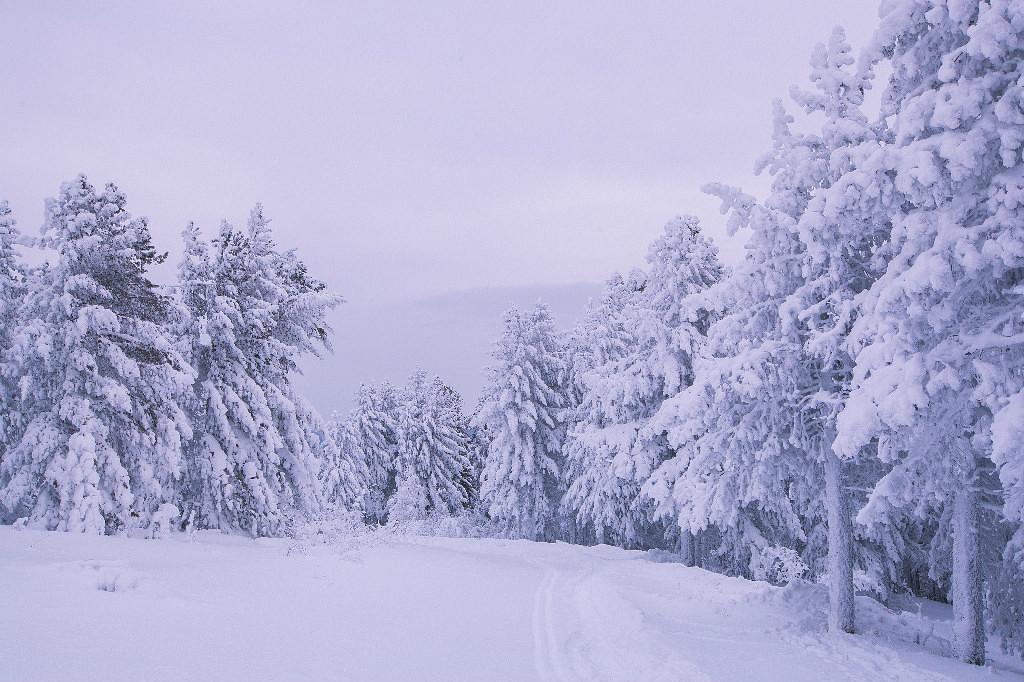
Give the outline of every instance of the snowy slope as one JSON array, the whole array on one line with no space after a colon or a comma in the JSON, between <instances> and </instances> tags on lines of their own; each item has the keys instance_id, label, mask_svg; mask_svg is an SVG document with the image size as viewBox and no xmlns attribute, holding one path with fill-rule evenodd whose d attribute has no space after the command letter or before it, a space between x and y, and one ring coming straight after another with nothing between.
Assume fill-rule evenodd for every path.
<instances>
[{"instance_id":1,"label":"snowy slope","mask_svg":"<svg viewBox=\"0 0 1024 682\"><path fill-rule=\"evenodd\" d=\"M778 589L657 560L659 555L608 548L493 540L424 538L376 534L328 546L302 547L285 540L249 540L209 534L159 541L22 531L3 527L0 536L0 680L40 680L557 680L1024 680L1002 660L989 669L970 667L929 652L940 648L944 623L901 617L861 603L862 629L882 629L888 636L833 636L822 633L824 598L817 588ZM908 641L923 628L935 632L923 646Z\"/></svg>"}]
</instances>

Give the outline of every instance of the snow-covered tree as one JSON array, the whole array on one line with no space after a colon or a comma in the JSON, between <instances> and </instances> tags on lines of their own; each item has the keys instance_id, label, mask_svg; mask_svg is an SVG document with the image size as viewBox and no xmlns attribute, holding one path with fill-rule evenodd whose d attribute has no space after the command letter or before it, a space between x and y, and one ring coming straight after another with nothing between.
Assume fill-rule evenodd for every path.
<instances>
[{"instance_id":1,"label":"snow-covered tree","mask_svg":"<svg viewBox=\"0 0 1024 682\"><path fill-rule=\"evenodd\" d=\"M416 480L423 494L427 512L452 514L466 507L469 501L468 480L470 468L466 425L461 406L461 397L438 378L431 378L421 369L410 376L400 413L399 428L400 477L411 487Z\"/></svg>"},{"instance_id":2,"label":"snow-covered tree","mask_svg":"<svg viewBox=\"0 0 1024 682\"><path fill-rule=\"evenodd\" d=\"M331 465L338 457L320 417L295 391L291 383L299 358L329 345L325 313L341 300L326 292L324 285L310 277L294 253L275 250L268 222L257 205L245 232L223 223L212 256L193 226L185 232L185 257L179 270L181 296L189 312L188 355L198 374L190 404L197 434L189 449L188 522L201 527L240 529L258 535L278 533L291 512L315 513L322 501L324 480L340 483L336 472L321 472L321 464ZM344 500L345 506L353 506L356 500Z\"/></svg>"},{"instance_id":3,"label":"snow-covered tree","mask_svg":"<svg viewBox=\"0 0 1024 682\"><path fill-rule=\"evenodd\" d=\"M877 148L880 135L860 109L871 73L850 70L854 60L841 30L836 30L827 44L817 46L811 57L811 91L793 89L792 98L820 128L808 133L794 131L795 118L776 102L772 151L757 165L774 176L770 196L762 203L732 188L712 184L707 190L723 199L723 208L731 213L729 229L750 228L746 260L716 292L723 315L710 331L709 357L699 364L695 385L667 404L659 418L681 453L653 476L647 488L665 513L675 513L683 528L698 533L715 526L733 557L733 570L763 565L765 556L776 556L779 546L801 548L803 562L820 575L819 556L827 546L831 595L830 627L838 630L853 631L854 553L850 506L840 459L832 451L836 416L846 394L852 362L842 346L854 318L853 297L874 279L871 256L888 225L876 202L862 202L856 211L840 205L879 188L870 171L847 177ZM860 556L860 564L879 573L875 556Z\"/></svg>"},{"instance_id":4,"label":"snow-covered tree","mask_svg":"<svg viewBox=\"0 0 1024 682\"><path fill-rule=\"evenodd\" d=\"M326 284L312 277L304 263L293 250L280 252L274 243L269 219L265 218L261 205L257 204L249 217L248 236L256 277L248 283L267 301L271 302L270 335L252 345L252 356L263 363L262 371L253 372L266 394L276 428L283 442L280 456L296 490L310 483L304 473L317 471L320 483L329 482L328 494L333 505L353 509L360 505L362 497L362 474L348 466L327 433L327 426L321 415L296 389L293 382L300 370L297 362L306 356L321 357L322 353L332 351L328 313L344 301L341 297L328 291ZM315 506L297 505L299 511L315 511ZM259 320L257 330L265 323Z\"/></svg>"},{"instance_id":5,"label":"snow-covered tree","mask_svg":"<svg viewBox=\"0 0 1024 682\"><path fill-rule=\"evenodd\" d=\"M493 364L488 370L484 398L476 420L491 437L481 478L481 503L491 518L512 536L530 539L554 539L557 535L557 511L562 487L560 479L563 429L561 412L565 401L563 381L565 365L551 315L546 305L538 303L529 311L509 310L504 317L504 331L493 352Z\"/></svg>"},{"instance_id":6,"label":"snow-covered tree","mask_svg":"<svg viewBox=\"0 0 1024 682\"><path fill-rule=\"evenodd\" d=\"M1008 0L948 3L934 0L888 4L875 45L876 54L891 54L892 78L884 101L894 140L875 154L895 179L891 238L883 250L887 270L859 299L862 313L855 326L850 351L856 358L853 392L839 419L838 449L849 454L875 441L878 455L891 469L874 488L860 518L868 524L885 519L894 508L919 517L948 513L952 527L951 595L954 607L954 650L963 661L980 664L986 660L980 542L982 475L992 459L999 465L1007 519L1019 524L1024 494L1021 439L1022 405L1022 274L1024 270L1024 234L1021 218L1022 179L1021 150L1024 137L1021 6Z\"/></svg>"},{"instance_id":7,"label":"snow-covered tree","mask_svg":"<svg viewBox=\"0 0 1024 682\"><path fill-rule=\"evenodd\" d=\"M661 428L651 422L664 401L689 386L693 378L693 361L703 346L712 315L704 295L724 274L713 245L701 234L697 218L683 217L667 223L664 235L653 244L648 255L649 275L618 284L598 313L607 319L599 325L600 363L582 376L586 388L581 406L586 418L572 427L566 445L572 479L564 501L576 515L578 522L590 525L599 541L609 540L628 546L649 546L663 540L664 530L651 521L646 499L640 499L640 488L657 466L674 455Z\"/></svg>"},{"instance_id":8,"label":"snow-covered tree","mask_svg":"<svg viewBox=\"0 0 1024 682\"><path fill-rule=\"evenodd\" d=\"M367 474L367 492L364 507L368 520L382 524L386 518L386 502L396 491L399 466L399 432L400 402L399 391L386 381L379 384L362 384L357 394L356 405L349 418L356 446L362 454Z\"/></svg>"},{"instance_id":9,"label":"snow-covered tree","mask_svg":"<svg viewBox=\"0 0 1024 682\"><path fill-rule=\"evenodd\" d=\"M615 421L614 398L604 395L603 390L617 367L616 363L636 347L637 298L642 290L646 277L637 272L630 282L617 273L607 280L601 299L590 308L570 340L569 367L569 389L574 395L573 405L568 414L566 438L564 444L566 492L562 500L562 506L578 540L631 543L639 539L631 507L634 499L618 497L618 479L610 469L610 463L617 450L629 450L637 432L629 423L623 430ZM609 439L626 431L626 444L615 449ZM605 414L610 406L613 414Z\"/></svg>"},{"instance_id":10,"label":"snow-covered tree","mask_svg":"<svg viewBox=\"0 0 1024 682\"><path fill-rule=\"evenodd\" d=\"M182 444L192 433L180 403L193 374L164 331L171 306L147 277L148 268L162 259L154 249L146 221L128 214L124 195L112 183L99 193L81 176L62 186L59 196L47 203L44 237L56 252L54 263L33 273L4 364L5 376L18 381L20 430L0 466L0 502L13 516L23 516L50 529L99 533L149 526L154 520L178 515L174 509L183 472Z\"/></svg>"},{"instance_id":11,"label":"snow-covered tree","mask_svg":"<svg viewBox=\"0 0 1024 682\"><path fill-rule=\"evenodd\" d=\"M365 506L368 490L368 474L365 462L366 457L360 446L360 441L351 419L345 419L335 413L326 425L326 431L320 435L320 444L314 449L323 454L321 469L326 502L329 510L341 508L349 510L360 509L365 513ZM315 425L319 423L318 417L306 417L307 424Z\"/></svg>"},{"instance_id":12,"label":"snow-covered tree","mask_svg":"<svg viewBox=\"0 0 1024 682\"><path fill-rule=\"evenodd\" d=\"M836 28L827 44L818 45L811 56L811 90L792 89L792 97L809 116L820 115L823 121L817 134L801 137L796 158L784 151L771 166L776 177L799 173L810 151L820 166L809 174L814 192L795 223L803 249L800 259L801 283L783 302L780 319L783 330L799 335L803 361L809 365L810 389L801 402L794 444L816 455L823 470L826 517L831 630L854 631L854 543L851 502L846 483L858 461L846 465L833 450L836 416L848 394L852 363L844 344L856 316L855 296L867 288L879 275L873 255L888 236L887 203L878 199L892 188L887 175L873 171L866 162L884 140L885 130L871 126L862 108L865 91L871 87L871 71L852 71L853 56L842 29ZM792 204L790 196L772 197ZM805 532L814 532L805 521Z\"/></svg>"},{"instance_id":13,"label":"snow-covered tree","mask_svg":"<svg viewBox=\"0 0 1024 682\"><path fill-rule=\"evenodd\" d=\"M25 268L21 262L15 247L20 235L13 215L6 201L0 200L0 360L11 346L11 334L17 322L17 314L25 293ZM19 391L16 378L0 371L0 460L2 460L11 440L16 436L19 428L17 400Z\"/></svg>"},{"instance_id":14,"label":"snow-covered tree","mask_svg":"<svg viewBox=\"0 0 1024 682\"><path fill-rule=\"evenodd\" d=\"M389 523L399 522L418 521L427 518L428 512L427 494L423 482L412 471L399 473L395 492L386 502L386 512Z\"/></svg>"}]
</instances>

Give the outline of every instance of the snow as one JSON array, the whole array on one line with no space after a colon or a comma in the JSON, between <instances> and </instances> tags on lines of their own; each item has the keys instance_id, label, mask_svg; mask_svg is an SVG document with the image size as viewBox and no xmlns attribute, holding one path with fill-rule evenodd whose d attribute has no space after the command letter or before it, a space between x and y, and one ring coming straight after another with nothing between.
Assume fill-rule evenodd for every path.
<instances>
[{"instance_id":1,"label":"snow","mask_svg":"<svg viewBox=\"0 0 1024 682\"><path fill-rule=\"evenodd\" d=\"M239 680L596 680L959 680L1021 680L1024 670L996 656L986 669L938 655L948 637L948 610L933 606L898 615L862 598L858 604L858 636L825 633L827 596L823 588L802 584L780 588L685 567L665 553L518 541L414 537L383 532L367 533L326 544L305 545L289 539L253 540L209 532L157 541L1 528L0 535L0 670L8 680Z\"/></svg>"}]
</instances>

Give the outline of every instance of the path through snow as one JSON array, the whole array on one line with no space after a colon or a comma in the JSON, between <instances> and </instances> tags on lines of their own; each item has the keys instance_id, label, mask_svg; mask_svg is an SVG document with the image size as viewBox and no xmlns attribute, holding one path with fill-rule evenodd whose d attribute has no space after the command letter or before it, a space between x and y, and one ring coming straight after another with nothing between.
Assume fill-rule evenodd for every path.
<instances>
[{"instance_id":1,"label":"path through snow","mask_svg":"<svg viewBox=\"0 0 1024 682\"><path fill-rule=\"evenodd\" d=\"M428 538L373 534L335 544L302 548L283 540L248 540L212 534L155 541L12 530L0 527L0 679L24 682L39 680L176 680L531 681L603 681L669 682L715 680L894 680L919 681L1024 680L1004 658L987 670L966 666L934 653L947 623L901 618L863 600L859 603L864 630L878 634L852 636L824 634L824 594L814 587L780 589L656 560L656 554L518 541ZM922 624L938 633L927 647L912 642Z\"/></svg>"}]
</instances>

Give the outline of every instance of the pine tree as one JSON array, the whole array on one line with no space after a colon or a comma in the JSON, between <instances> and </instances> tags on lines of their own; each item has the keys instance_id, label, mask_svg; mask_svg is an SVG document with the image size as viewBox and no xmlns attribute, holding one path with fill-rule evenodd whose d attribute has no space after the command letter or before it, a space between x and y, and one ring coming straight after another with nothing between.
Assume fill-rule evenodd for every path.
<instances>
[{"instance_id":1,"label":"pine tree","mask_svg":"<svg viewBox=\"0 0 1024 682\"><path fill-rule=\"evenodd\" d=\"M388 498L386 505L386 512L389 523L399 522L420 521L427 518L428 510L427 494L422 481L411 471L403 472L398 475L395 494Z\"/></svg>"},{"instance_id":2,"label":"pine tree","mask_svg":"<svg viewBox=\"0 0 1024 682\"><path fill-rule=\"evenodd\" d=\"M873 157L895 178L891 237L881 254L887 270L858 300L863 313L855 325L850 351L857 358L852 394L839 420L838 446L847 454L876 441L879 457L891 470L877 483L861 516L867 524L883 519L895 508L921 518L941 513L952 525L951 595L954 606L954 650L961 660L982 665L985 655L981 550L983 478L993 459L1000 466L1007 519L1020 522L1019 438L1021 375L1021 283L1024 249L1019 207L1022 127L1019 10L1009 1L952 3L920 0L889 6L875 44L876 55L891 54L892 76L884 103L892 124L892 141Z\"/></svg>"},{"instance_id":3,"label":"pine tree","mask_svg":"<svg viewBox=\"0 0 1024 682\"><path fill-rule=\"evenodd\" d=\"M610 310L609 330L603 336L605 363L585 375L584 407L590 417L572 429L566 443L574 475L565 501L576 510L577 520L593 525L598 541L610 540L628 546L652 546L664 540L665 531L650 520L645 498L640 497L641 486L659 465L674 455L661 428L652 421L665 400L687 387L693 381L693 362L703 346L711 317L704 293L723 276L714 246L702 236L697 219L688 216L667 223L663 237L653 243L648 258L650 275L633 283L615 297L626 300L613 304L619 311ZM615 338L621 339L616 350Z\"/></svg>"},{"instance_id":4,"label":"pine tree","mask_svg":"<svg viewBox=\"0 0 1024 682\"><path fill-rule=\"evenodd\" d=\"M634 523L635 517L631 509L633 497L620 495L619 479L610 466L616 452L631 449L637 430L629 423L624 430L616 423L617 413L614 397L603 392L620 360L633 350L637 342L635 329L639 307L636 300L643 288L647 276L637 273L628 281L616 273L606 282L603 295L598 304L591 307L570 342L570 389L575 395L569 417L564 447L566 492L562 500L563 511L575 529L576 540L630 544L639 539L640 532ZM626 443L615 442L614 437L625 433Z\"/></svg>"},{"instance_id":5,"label":"pine tree","mask_svg":"<svg viewBox=\"0 0 1024 682\"><path fill-rule=\"evenodd\" d=\"M849 469L832 450L836 417L848 389L851 362L843 344L855 316L854 297L877 276L870 257L888 227L877 202L861 202L855 211L840 204L875 180L865 168L856 179L850 173L878 147L880 135L860 109L872 73L848 70L853 61L843 33L837 28L827 44L816 47L811 59L813 91L794 89L791 96L808 115L822 114L821 130L806 134L794 131L794 118L776 102L772 151L758 164L773 175L772 192L762 204L733 188L712 184L707 190L721 197L724 209L731 212L730 229L751 228L746 261L718 291L723 317L710 331L709 358L701 363L695 386L667 405L662 416L671 440L683 453L654 475L647 487L666 513L676 513L684 528L697 533L714 526L733 558L728 570L757 573L778 546L801 549L801 559L815 575L824 572L818 557L827 546L831 595L830 628L853 631L854 557L876 577L890 570L866 542L855 548L846 478L866 476L870 468Z\"/></svg>"},{"instance_id":6,"label":"pine tree","mask_svg":"<svg viewBox=\"0 0 1024 682\"><path fill-rule=\"evenodd\" d=\"M548 306L539 303L531 310L524 313L513 307L504 317L504 331L493 353L493 364L488 371L485 394L477 420L479 426L486 428L491 438L481 479L481 503L491 518L512 536L530 539L554 539L557 534L557 510L562 487L560 462L563 431L561 412L564 402L564 361Z\"/></svg>"},{"instance_id":7,"label":"pine tree","mask_svg":"<svg viewBox=\"0 0 1024 682\"><path fill-rule=\"evenodd\" d=\"M0 201L0 359L7 354L12 344L12 332L17 322L17 314L25 293L25 284L26 272L15 248L20 236L14 217L6 201ZM18 398L19 390L16 379L0 371L0 462L4 458L4 454L21 426L18 416Z\"/></svg>"},{"instance_id":8,"label":"pine tree","mask_svg":"<svg viewBox=\"0 0 1024 682\"><path fill-rule=\"evenodd\" d=\"M702 548L696 563L732 574L750 575L761 554L778 546L793 548L805 540L799 503L810 486L805 483L808 471L814 471L791 444L800 395L811 385L796 333L783 334L778 311L784 298L800 284L799 271L793 267L803 250L793 226L802 206L760 205L751 197L729 187L712 186L708 189L723 198L723 207L730 211L730 232L748 226L747 256L743 263L708 295L715 319L708 329L706 349L695 358L693 384L665 402L655 422L664 430L676 454L660 466L645 484L645 494L657 505L656 512L674 519L683 533L693 534ZM802 176L782 176L773 182L773 193L799 197L810 189ZM777 106L776 149L780 151L795 146L794 156L803 151L786 126L786 117Z\"/></svg>"},{"instance_id":9,"label":"pine tree","mask_svg":"<svg viewBox=\"0 0 1024 682\"><path fill-rule=\"evenodd\" d=\"M0 467L0 503L14 516L25 516L47 528L94 533L113 532L148 525L177 515L174 509L183 470L181 443L191 437L190 423L178 405L193 376L164 331L171 307L146 276L148 268L162 259L153 247L147 222L128 214L124 195L112 184L99 193L81 176L61 187L60 196L48 202L44 234L57 253L53 264L33 272L5 364L6 377L19 381L21 392L19 411L24 426Z\"/></svg>"},{"instance_id":10,"label":"pine tree","mask_svg":"<svg viewBox=\"0 0 1024 682\"><path fill-rule=\"evenodd\" d=\"M327 423L325 432L320 435L320 442L314 449L322 454L322 463L321 468L325 498L329 511L340 509L365 511L365 505L368 489L368 474L365 462L366 458L360 446L352 419L345 419L335 413ZM315 425L319 423L319 418L307 417L306 422Z\"/></svg>"},{"instance_id":11,"label":"pine tree","mask_svg":"<svg viewBox=\"0 0 1024 682\"><path fill-rule=\"evenodd\" d=\"M398 392L390 383L384 382L378 385L363 384L358 391L356 405L349 419L358 450L362 453L364 465L367 471L367 491L363 507L369 521L383 523L386 519L386 502L396 492L399 466L399 432L400 402Z\"/></svg>"},{"instance_id":12,"label":"pine tree","mask_svg":"<svg viewBox=\"0 0 1024 682\"><path fill-rule=\"evenodd\" d=\"M189 311L188 354L198 374L191 403L198 436L190 443L189 522L201 527L242 530L258 536L281 533L291 513L315 514L323 501L325 484L331 487L331 494L350 494L358 487L354 472L322 470L322 466L340 466L342 461L322 419L295 391L291 383L299 358L328 346L329 330L323 317L340 299L326 292L323 284L309 277L304 265L290 252L282 254L275 250L268 222L259 206L251 213L248 230L241 231L223 222L212 257L193 226L186 230L185 258L179 270L182 299ZM337 500L349 508L357 503L353 500Z\"/></svg>"},{"instance_id":13,"label":"pine tree","mask_svg":"<svg viewBox=\"0 0 1024 682\"><path fill-rule=\"evenodd\" d=\"M466 507L469 501L467 477L470 466L465 422L461 407L461 397L438 378L431 379L424 371L418 370L410 377L400 414L399 439L401 478L409 482L415 480L423 492L426 512L453 514Z\"/></svg>"},{"instance_id":14,"label":"pine tree","mask_svg":"<svg viewBox=\"0 0 1024 682\"><path fill-rule=\"evenodd\" d=\"M332 350L330 338L331 330L326 315L344 300L327 290L326 284L312 277L305 265L293 250L279 252L273 240L269 219L265 218L261 205L257 204L249 216L248 235L256 277L248 283L266 301L270 301L270 334L252 346L253 357L263 362L262 371L253 372L266 395L276 429L282 441L281 460L295 491L316 488L313 494L300 493L296 509L303 513L316 512L325 481L330 481L331 503L353 510L361 501L361 474L349 470L329 437L325 437L327 427L322 417L294 387L293 379L300 371L297 361L304 356L318 357ZM257 329L266 322L259 320ZM331 471L336 465L344 468Z\"/></svg>"},{"instance_id":15,"label":"pine tree","mask_svg":"<svg viewBox=\"0 0 1024 682\"><path fill-rule=\"evenodd\" d=\"M884 130L874 129L861 109L865 91L871 87L871 72L851 72L854 61L843 30L836 28L827 43L816 46L811 59L813 91L793 89L792 96L808 115L821 114L824 120L819 133L810 137L811 147L823 161L818 186L797 220L796 228L804 249L800 262L802 281L781 307L781 325L799 334L804 360L809 366L812 391L803 400L797 432L799 446L816 452L824 474L824 503L826 515L831 630L852 632L854 628L854 543L851 503L846 481L861 462L845 463L833 449L836 417L848 393L853 361L845 349L845 341L856 316L855 298L880 275L872 255L887 237L889 222L884 212L886 204L870 198L891 187L886 176L869 172L865 162L884 139ZM793 159L783 156L775 167L776 175L795 172Z\"/></svg>"}]
</instances>

